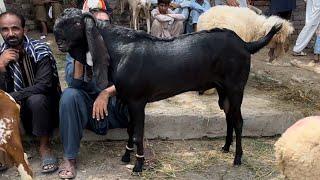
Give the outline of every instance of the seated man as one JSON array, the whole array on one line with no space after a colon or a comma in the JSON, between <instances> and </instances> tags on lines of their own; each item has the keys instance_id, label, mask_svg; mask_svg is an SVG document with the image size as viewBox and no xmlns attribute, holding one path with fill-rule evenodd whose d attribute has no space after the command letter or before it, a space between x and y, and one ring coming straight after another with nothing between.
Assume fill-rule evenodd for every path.
<instances>
[{"instance_id":1,"label":"seated man","mask_svg":"<svg viewBox=\"0 0 320 180\"><path fill-rule=\"evenodd\" d=\"M191 0L190 5L189 3L189 8L191 9L187 26L187 33L195 32L198 21L199 16L206 11L211 8L211 7L210 3L206 0Z\"/></svg>"},{"instance_id":2,"label":"seated man","mask_svg":"<svg viewBox=\"0 0 320 180\"><path fill-rule=\"evenodd\" d=\"M189 15L189 10L187 6L185 6L187 0L173 0L170 4L170 8L174 10L172 11L176 14L181 14L185 16L186 17L190 16Z\"/></svg>"},{"instance_id":3,"label":"seated man","mask_svg":"<svg viewBox=\"0 0 320 180\"><path fill-rule=\"evenodd\" d=\"M104 135L107 133L108 129L119 128L127 128L128 124L128 108L118 101L115 96L116 92L115 86L112 83L112 76L109 80L110 86L104 90L100 90L96 85L95 81L92 78L92 71L91 67L82 65L82 64L75 60L68 54L65 61L67 61L65 70L66 76L66 81L69 87L63 92L60 102L60 134L64 150L63 159L63 163L60 165L59 174L58 174L61 179L71 179L76 177L76 159L78 155L80 147L80 143L83 133L83 129L88 128L97 134ZM94 16L98 19L108 21L109 17L105 12L101 13L97 13L96 8L89 8L88 10L94 9Z\"/></svg>"},{"instance_id":4,"label":"seated man","mask_svg":"<svg viewBox=\"0 0 320 180\"><path fill-rule=\"evenodd\" d=\"M54 128L57 123L58 105L61 92L58 75L54 58L50 49L47 45L37 40L30 39L24 34L25 20L21 15L11 12L0 13L0 33L5 41L0 50L0 88L10 94L21 106L21 120L27 132L29 132L38 137L40 141L40 145L39 149L42 160L42 173L57 171L57 160L51 153L49 137L52 133Z\"/></svg>"},{"instance_id":5,"label":"seated man","mask_svg":"<svg viewBox=\"0 0 320 180\"><path fill-rule=\"evenodd\" d=\"M151 27L151 35L161 38L170 38L182 34L184 29L183 24L183 22L187 17L182 14L175 14L170 8L169 10L170 0L158 0L158 7L154 9L151 11L151 15L154 20Z\"/></svg>"}]
</instances>

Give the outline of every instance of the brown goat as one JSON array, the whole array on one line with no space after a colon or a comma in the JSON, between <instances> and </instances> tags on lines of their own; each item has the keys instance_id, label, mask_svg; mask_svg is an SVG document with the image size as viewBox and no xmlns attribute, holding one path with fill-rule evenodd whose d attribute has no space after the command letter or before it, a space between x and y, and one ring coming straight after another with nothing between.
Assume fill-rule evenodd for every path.
<instances>
[{"instance_id":1,"label":"brown goat","mask_svg":"<svg viewBox=\"0 0 320 180\"><path fill-rule=\"evenodd\" d=\"M20 107L10 95L4 91L0 90L0 151L2 152L0 155L5 157L1 157L2 163L8 165L9 167L16 166L22 179L25 180L29 180L33 178L33 173L29 165L27 160L27 156L24 152L21 141L20 132Z\"/></svg>"}]
</instances>

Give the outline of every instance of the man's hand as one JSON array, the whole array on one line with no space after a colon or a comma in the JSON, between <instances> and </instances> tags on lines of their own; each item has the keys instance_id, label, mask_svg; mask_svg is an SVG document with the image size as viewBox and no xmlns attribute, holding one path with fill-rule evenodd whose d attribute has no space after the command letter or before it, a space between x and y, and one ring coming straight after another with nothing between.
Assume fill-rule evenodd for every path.
<instances>
[{"instance_id":1,"label":"man's hand","mask_svg":"<svg viewBox=\"0 0 320 180\"><path fill-rule=\"evenodd\" d=\"M227 0L227 5L232 6L238 7L239 5L240 4L236 1L238 0Z\"/></svg>"},{"instance_id":2,"label":"man's hand","mask_svg":"<svg viewBox=\"0 0 320 180\"><path fill-rule=\"evenodd\" d=\"M4 50L2 54L0 56L0 70L4 70L7 65L12 61L17 61L19 58L19 51L15 49L8 49Z\"/></svg>"},{"instance_id":3,"label":"man's hand","mask_svg":"<svg viewBox=\"0 0 320 180\"><path fill-rule=\"evenodd\" d=\"M93 105L93 109L92 116L93 119L97 119L98 121L102 119L105 119L103 118L108 116L107 106L110 95L106 88L105 90L101 91L97 98L96 99Z\"/></svg>"},{"instance_id":4,"label":"man's hand","mask_svg":"<svg viewBox=\"0 0 320 180\"><path fill-rule=\"evenodd\" d=\"M174 9L182 7L178 4L174 3L170 3L170 7L171 7Z\"/></svg>"}]
</instances>

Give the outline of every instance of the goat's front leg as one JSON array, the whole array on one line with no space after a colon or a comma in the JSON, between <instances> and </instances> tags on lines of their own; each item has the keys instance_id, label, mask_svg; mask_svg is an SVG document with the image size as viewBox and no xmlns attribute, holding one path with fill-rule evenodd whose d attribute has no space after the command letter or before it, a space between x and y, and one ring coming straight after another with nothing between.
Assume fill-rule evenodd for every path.
<instances>
[{"instance_id":1,"label":"goat's front leg","mask_svg":"<svg viewBox=\"0 0 320 180\"><path fill-rule=\"evenodd\" d=\"M144 148L143 143L144 131L145 111L145 107L146 103L142 102L137 103L137 102L133 103L129 103L128 106L130 116L130 120L132 120L133 125L134 129L133 138L133 142L137 147L136 161L135 165L133 169L133 173L137 173L142 172L143 167L144 163Z\"/></svg>"},{"instance_id":2,"label":"goat's front leg","mask_svg":"<svg viewBox=\"0 0 320 180\"><path fill-rule=\"evenodd\" d=\"M129 137L128 142L126 146L125 154L122 157L121 161L125 163L129 163L130 161L130 156L133 151L134 151L133 142L133 136L134 128L133 130L134 126L133 121L129 119L129 124L127 130L128 135Z\"/></svg>"},{"instance_id":3,"label":"goat's front leg","mask_svg":"<svg viewBox=\"0 0 320 180\"><path fill-rule=\"evenodd\" d=\"M10 157L11 157L14 162L14 163L18 170L22 180L32 180L33 174L33 173L29 166L26 154L24 152L21 143L17 143L12 141L10 142L14 142L9 147L8 145L7 152ZM20 138L19 139L20 141Z\"/></svg>"},{"instance_id":4,"label":"goat's front leg","mask_svg":"<svg viewBox=\"0 0 320 180\"><path fill-rule=\"evenodd\" d=\"M232 144L233 136L233 127L232 120L230 114L228 115L229 110L230 106L230 104L228 99L226 96L225 92L220 88L216 88L219 96L218 104L219 104L220 109L224 110L226 116L227 132L225 141L225 145L222 148L222 152L226 153L229 152L230 146Z\"/></svg>"}]
</instances>

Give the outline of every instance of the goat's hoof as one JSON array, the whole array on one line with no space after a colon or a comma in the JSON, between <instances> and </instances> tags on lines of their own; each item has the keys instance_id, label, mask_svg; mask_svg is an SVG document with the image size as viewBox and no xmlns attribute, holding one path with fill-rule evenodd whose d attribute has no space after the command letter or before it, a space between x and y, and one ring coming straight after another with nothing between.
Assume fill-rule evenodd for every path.
<instances>
[{"instance_id":1,"label":"goat's hoof","mask_svg":"<svg viewBox=\"0 0 320 180\"><path fill-rule=\"evenodd\" d=\"M221 148L221 151L224 153L229 153L229 148L228 148L224 146L224 147Z\"/></svg>"},{"instance_id":2,"label":"goat's hoof","mask_svg":"<svg viewBox=\"0 0 320 180\"><path fill-rule=\"evenodd\" d=\"M142 173L142 166L138 167L137 164L135 167L134 165L133 172L134 173Z\"/></svg>"},{"instance_id":3,"label":"goat's hoof","mask_svg":"<svg viewBox=\"0 0 320 180\"><path fill-rule=\"evenodd\" d=\"M241 164L241 157L239 158L236 157L234 160L234 164L233 162L234 166L240 166Z\"/></svg>"},{"instance_id":4,"label":"goat's hoof","mask_svg":"<svg viewBox=\"0 0 320 180\"><path fill-rule=\"evenodd\" d=\"M125 163L129 163L130 161L130 155L123 155L121 159L121 161Z\"/></svg>"},{"instance_id":5,"label":"goat's hoof","mask_svg":"<svg viewBox=\"0 0 320 180\"><path fill-rule=\"evenodd\" d=\"M143 164L145 164L139 160L137 160L133 169L133 173L141 173L143 168Z\"/></svg>"},{"instance_id":6,"label":"goat's hoof","mask_svg":"<svg viewBox=\"0 0 320 180\"><path fill-rule=\"evenodd\" d=\"M142 174L142 172L134 172L134 171L130 174L133 176L141 176Z\"/></svg>"}]
</instances>

